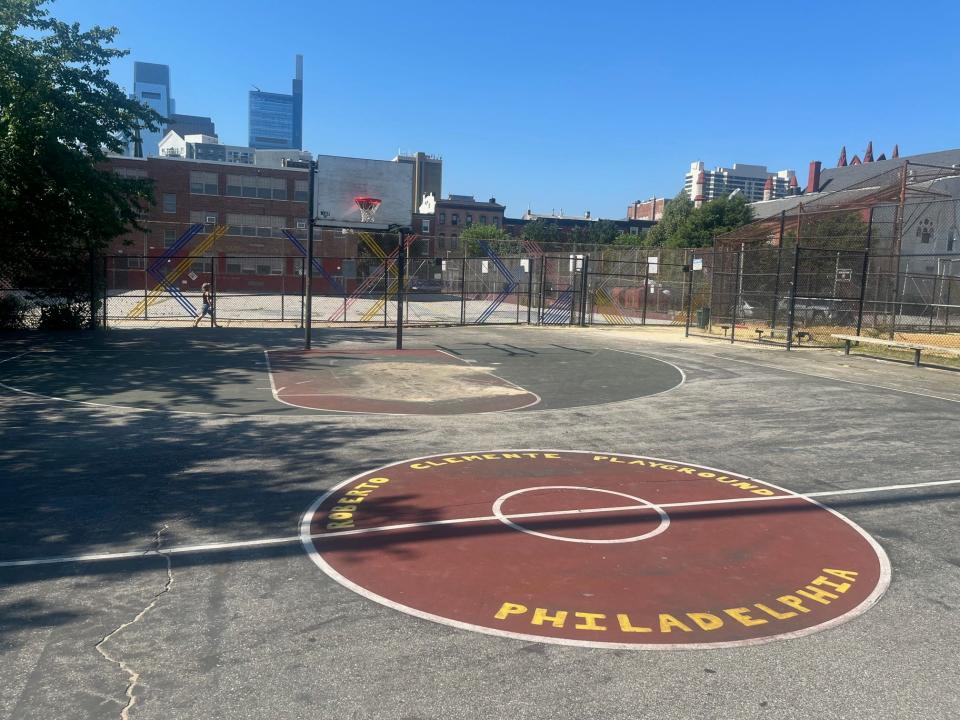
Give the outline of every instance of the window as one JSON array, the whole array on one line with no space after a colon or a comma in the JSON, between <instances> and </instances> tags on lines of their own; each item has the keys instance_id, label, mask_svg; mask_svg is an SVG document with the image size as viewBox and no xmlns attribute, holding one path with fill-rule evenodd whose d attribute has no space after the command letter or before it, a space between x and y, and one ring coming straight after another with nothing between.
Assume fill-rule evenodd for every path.
<instances>
[{"instance_id":1,"label":"window","mask_svg":"<svg viewBox=\"0 0 960 720\"><path fill-rule=\"evenodd\" d=\"M283 274L283 258L277 257L240 257L232 256L227 259L226 272L229 274L252 275L279 275Z\"/></svg>"},{"instance_id":2,"label":"window","mask_svg":"<svg viewBox=\"0 0 960 720\"><path fill-rule=\"evenodd\" d=\"M209 233L213 231L217 223L217 212L198 210L190 210L190 220L191 224L204 224L204 232Z\"/></svg>"},{"instance_id":3,"label":"window","mask_svg":"<svg viewBox=\"0 0 960 720\"><path fill-rule=\"evenodd\" d=\"M123 178L132 178L139 179L148 177L146 170L135 168L118 167L114 169L114 174Z\"/></svg>"},{"instance_id":4,"label":"window","mask_svg":"<svg viewBox=\"0 0 960 720\"><path fill-rule=\"evenodd\" d=\"M145 99L161 100L161 94L156 92L146 91L141 91L141 97Z\"/></svg>"},{"instance_id":5,"label":"window","mask_svg":"<svg viewBox=\"0 0 960 720\"><path fill-rule=\"evenodd\" d=\"M219 195L218 185L219 178L217 173L203 172L197 172L195 171L190 173L190 193L194 194Z\"/></svg>"},{"instance_id":6,"label":"window","mask_svg":"<svg viewBox=\"0 0 960 720\"><path fill-rule=\"evenodd\" d=\"M163 232L163 244L164 248L168 248L172 246L176 241L177 237L176 231L172 229L165 229Z\"/></svg>"},{"instance_id":7,"label":"window","mask_svg":"<svg viewBox=\"0 0 960 720\"><path fill-rule=\"evenodd\" d=\"M143 269L144 265L143 258L140 256L118 256L115 261L115 269Z\"/></svg>"},{"instance_id":8,"label":"window","mask_svg":"<svg viewBox=\"0 0 960 720\"><path fill-rule=\"evenodd\" d=\"M458 235L452 235L450 239L450 250L454 250L458 249L459 245L458 240Z\"/></svg>"},{"instance_id":9,"label":"window","mask_svg":"<svg viewBox=\"0 0 960 720\"><path fill-rule=\"evenodd\" d=\"M257 215L251 215L228 213L226 217L226 223L229 227L228 234L235 236L260 237L268 238L272 237L279 238L285 237L282 230L288 227L287 218L279 216Z\"/></svg>"},{"instance_id":10,"label":"window","mask_svg":"<svg viewBox=\"0 0 960 720\"><path fill-rule=\"evenodd\" d=\"M950 232L948 236L946 250L949 252L953 252L956 244L957 239L960 238L960 232L957 228L953 228Z\"/></svg>"},{"instance_id":11,"label":"window","mask_svg":"<svg viewBox=\"0 0 960 720\"><path fill-rule=\"evenodd\" d=\"M438 222L441 226L446 224L446 215L444 212L440 212L438 217L439 217Z\"/></svg>"},{"instance_id":12,"label":"window","mask_svg":"<svg viewBox=\"0 0 960 720\"><path fill-rule=\"evenodd\" d=\"M494 227L498 227L499 225L499 218L495 216L493 217L492 218L492 223Z\"/></svg>"},{"instance_id":13,"label":"window","mask_svg":"<svg viewBox=\"0 0 960 720\"><path fill-rule=\"evenodd\" d=\"M468 213L467 215L466 213L466 224L469 228L473 223L473 218L472 214Z\"/></svg>"},{"instance_id":14,"label":"window","mask_svg":"<svg viewBox=\"0 0 960 720\"><path fill-rule=\"evenodd\" d=\"M309 184L307 180L294 180L294 201L303 202L309 202Z\"/></svg>"},{"instance_id":15,"label":"window","mask_svg":"<svg viewBox=\"0 0 960 720\"><path fill-rule=\"evenodd\" d=\"M479 221L481 225L486 225L487 223L487 218L484 214L479 216Z\"/></svg>"},{"instance_id":16,"label":"window","mask_svg":"<svg viewBox=\"0 0 960 720\"><path fill-rule=\"evenodd\" d=\"M430 231L430 223L429 219L422 219L421 224L421 232L424 234L428 234Z\"/></svg>"},{"instance_id":17,"label":"window","mask_svg":"<svg viewBox=\"0 0 960 720\"><path fill-rule=\"evenodd\" d=\"M212 253L208 252L201 257L194 259L191 265L191 271L198 274L211 272L213 261L213 257Z\"/></svg>"},{"instance_id":18,"label":"window","mask_svg":"<svg viewBox=\"0 0 960 720\"><path fill-rule=\"evenodd\" d=\"M916 236L919 237L922 244L929 244L931 240L932 228L932 222L928 219L924 219L919 225L916 230Z\"/></svg>"},{"instance_id":19,"label":"window","mask_svg":"<svg viewBox=\"0 0 960 720\"><path fill-rule=\"evenodd\" d=\"M177 209L176 194L172 193L162 193L162 209L163 213L176 213Z\"/></svg>"},{"instance_id":20,"label":"window","mask_svg":"<svg viewBox=\"0 0 960 720\"><path fill-rule=\"evenodd\" d=\"M457 226L455 225L459 225L459 214L454 212L451 216L451 224Z\"/></svg>"},{"instance_id":21,"label":"window","mask_svg":"<svg viewBox=\"0 0 960 720\"><path fill-rule=\"evenodd\" d=\"M287 200L287 183L284 178L264 177L249 175L227 175L226 196L266 199Z\"/></svg>"},{"instance_id":22,"label":"window","mask_svg":"<svg viewBox=\"0 0 960 720\"><path fill-rule=\"evenodd\" d=\"M441 251L445 250L446 240L443 234L441 234L438 239L437 248Z\"/></svg>"}]
</instances>

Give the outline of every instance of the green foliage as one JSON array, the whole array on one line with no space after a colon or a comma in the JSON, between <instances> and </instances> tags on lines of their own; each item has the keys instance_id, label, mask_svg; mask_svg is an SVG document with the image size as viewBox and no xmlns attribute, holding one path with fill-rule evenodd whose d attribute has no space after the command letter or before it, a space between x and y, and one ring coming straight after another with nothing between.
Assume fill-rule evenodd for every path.
<instances>
[{"instance_id":1,"label":"green foliage","mask_svg":"<svg viewBox=\"0 0 960 720\"><path fill-rule=\"evenodd\" d=\"M87 327L89 322L89 312L90 308L87 303L63 302L59 303L41 306L38 328L44 330L78 330Z\"/></svg>"},{"instance_id":2,"label":"green foliage","mask_svg":"<svg viewBox=\"0 0 960 720\"><path fill-rule=\"evenodd\" d=\"M534 241L538 243L552 243L561 242L561 232L557 224L541 217L535 220L526 224L521 232L524 239Z\"/></svg>"},{"instance_id":3,"label":"green foliage","mask_svg":"<svg viewBox=\"0 0 960 720\"><path fill-rule=\"evenodd\" d=\"M650 231L640 232L637 234L621 233L613 240L613 245L620 246L644 247L649 245L649 239Z\"/></svg>"},{"instance_id":4,"label":"green foliage","mask_svg":"<svg viewBox=\"0 0 960 720\"><path fill-rule=\"evenodd\" d=\"M839 250L864 250L868 226L858 211L841 212L803 214L799 219L800 243L802 247L819 248ZM795 240L797 236L797 218L791 218L784 236L788 240Z\"/></svg>"},{"instance_id":5,"label":"green foliage","mask_svg":"<svg viewBox=\"0 0 960 720\"><path fill-rule=\"evenodd\" d=\"M697 209L684 191L673 199L667 202L662 219L647 234L647 243L654 246L675 247L697 247L712 246L714 237L747 224L753 220L752 211L743 196L736 196L732 198L723 197L705 203Z\"/></svg>"},{"instance_id":6,"label":"green foliage","mask_svg":"<svg viewBox=\"0 0 960 720\"><path fill-rule=\"evenodd\" d=\"M460 237L464 244L465 251L467 256L476 257L483 255L480 245L481 240L486 241L493 251L499 254L514 254L518 252L518 242L506 232L494 225L480 224L475 224L465 228L461 232Z\"/></svg>"},{"instance_id":7,"label":"green foliage","mask_svg":"<svg viewBox=\"0 0 960 720\"><path fill-rule=\"evenodd\" d=\"M118 30L96 26L88 30L50 18L43 0L4 0L0 5L0 227L0 268L6 280L15 286L52 289L56 296L72 301L90 293L89 256L102 250L111 239L137 226L138 213L153 196L148 181L122 178L100 168L108 152L120 153L139 128L157 129L161 117L130 97L108 78L108 63L127 52L109 47Z\"/></svg>"},{"instance_id":8,"label":"green foliage","mask_svg":"<svg viewBox=\"0 0 960 720\"><path fill-rule=\"evenodd\" d=\"M27 327L27 316L30 306L28 302L16 295L7 295L0 298L0 330L15 330L22 329Z\"/></svg>"}]
</instances>

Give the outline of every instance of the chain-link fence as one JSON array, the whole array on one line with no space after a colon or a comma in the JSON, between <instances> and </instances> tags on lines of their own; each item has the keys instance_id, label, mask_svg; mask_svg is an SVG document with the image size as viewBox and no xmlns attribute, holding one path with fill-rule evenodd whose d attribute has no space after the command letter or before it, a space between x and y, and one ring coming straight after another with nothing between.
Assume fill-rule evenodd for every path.
<instances>
[{"instance_id":1,"label":"chain-link fence","mask_svg":"<svg viewBox=\"0 0 960 720\"><path fill-rule=\"evenodd\" d=\"M691 284L696 313L688 317L688 333L736 341L770 343L792 348L804 346L831 347L858 346L867 353L896 356L921 351L941 362L956 362L960 343L960 200L945 199L911 203L882 202L869 207L832 209L781 216L776 223L765 221L718 239L714 249L706 252L702 271L693 270Z\"/></svg>"}]
</instances>

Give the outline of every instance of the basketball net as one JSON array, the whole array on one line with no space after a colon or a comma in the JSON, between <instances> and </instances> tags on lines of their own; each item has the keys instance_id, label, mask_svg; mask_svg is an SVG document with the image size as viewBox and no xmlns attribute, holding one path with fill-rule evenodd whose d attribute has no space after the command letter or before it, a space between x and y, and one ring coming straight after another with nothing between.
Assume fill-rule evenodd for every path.
<instances>
[{"instance_id":1,"label":"basketball net","mask_svg":"<svg viewBox=\"0 0 960 720\"><path fill-rule=\"evenodd\" d=\"M381 204L381 199L370 197L356 197L354 200L360 211L360 221L364 223L370 223L374 221L377 212Z\"/></svg>"}]
</instances>

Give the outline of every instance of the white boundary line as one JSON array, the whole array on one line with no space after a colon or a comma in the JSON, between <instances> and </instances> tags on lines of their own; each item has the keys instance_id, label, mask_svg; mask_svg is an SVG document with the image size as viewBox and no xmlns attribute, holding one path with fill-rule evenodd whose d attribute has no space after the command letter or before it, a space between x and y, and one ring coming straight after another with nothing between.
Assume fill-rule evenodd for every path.
<instances>
[{"instance_id":1,"label":"white boundary line","mask_svg":"<svg viewBox=\"0 0 960 720\"><path fill-rule=\"evenodd\" d=\"M27 390L0 382L0 387L11 392L28 396L42 400L76 404L99 409L116 410L129 413L155 413L174 416L225 417L256 421L261 420L297 420L306 418L322 420L339 416L354 415L409 417L414 414L369 413L354 411L318 410L314 412L289 415L271 415L260 413L249 414L241 413L189 411L161 408L152 408L113 404L60 397ZM686 382L686 375L682 369L673 363L651 355L612 348L602 347L598 349L644 357L671 366L679 372L681 377L680 383L659 392L609 402L543 409L534 412L550 412L586 408L609 407L633 402L663 394L677 389ZM539 395L528 390L521 388L539 399L530 405L504 411L486 411L478 413L460 413L460 415L473 415L503 413L532 407L540 402ZM277 397L275 389L271 387L275 399L282 404L301 410L310 409L305 407L291 404ZM297 352L296 348L276 348L275 352ZM269 358L267 354L268 376L273 386L273 377L269 367ZM504 378L499 378L503 381L519 387ZM468 364L476 361L461 359ZM35 351L29 351L17 357L21 357ZM263 349L265 355L272 350Z\"/></svg>"},{"instance_id":2,"label":"white boundary line","mask_svg":"<svg viewBox=\"0 0 960 720\"><path fill-rule=\"evenodd\" d=\"M712 649L758 645L780 640L798 638L839 625L864 613L878 601L889 585L891 575L890 562L884 550L872 537L856 524L836 511L826 507L818 502L773 484L724 470L700 465L695 467L752 480L785 493L787 497L805 500L840 519L861 535L874 551L881 568L877 585L861 603L847 612L823 623L799 630L753 639L712 643L690 643L668 644L595 642L517 633L451 619L404 605L374 593L342 575L325 560L314 545L310 528L315 513L324 502L341 488L368 475L382 473L385 469L443 455L431 454L394 463L358 474L338 484L315 501L305 513L301 521L301 538L308 555L321 570L338 583L362 596L392 609L417 617L455 628L532 642L607 649L651 650ZM544 449L482 450L486 453L519 452L553 452L563 454L599 454L601 451L579 451ZM658 462L689 465L678 461L619 453L606 453L614 456L653 460ZM475 454L479 451L475 451L456 454Z\"/></svg>"},{"instance_id":3,"label":"white boundary line","mask_svg":"<svg viewBox=\"0 0 960 720\"><path fill-rule=\"evenodd\" d=\"M787 368L735 358L714 353L710 355L716 358L775 370L844 383L890 391L905 394L941 400L953 403L960 403L960 399L952 398L894 387L852 380Z\"/></svg>"},{"instance_id":4,"label":"white boundary line","mask_svg":"<svg viewBox=\"0 0 960 720\"><path fill-rule=\"evenodd\" d=\"M675 508L777 501L785 499L807 499L917 489L960 484L960 479L874 487L801 493L773 496L762 496L670 503L656 506L663 508ZM339 537L445 525L487 522L497 520L497 515L486 515L451 519L387 525L341 531L336 533L316 533L309 536L311 540L331 540ZM282 537L178 546L165 549L165 553L184 554L221 551L302 543L303 535ZM144 557L153 551L135 550L117 552L6 561L0 561L0 568L118 560ZM651 505L624 505L606 507L509 514L504 517L511 519L523 519L652 509Z\"/></svg>"},{"instance_id":5,"label":"white boundary line","mask_svg":"<svg viewBox=\"0 0 960 720\"><path fill-rule=\"evenodd\" d=\"M534 406L540 403L542 398L536 393L513 383L489 371L483 371L491 376L534 397L534 401L525 405L503 410L492 410L476 412L467 411L455 413L399 412L385 412L363 411L340 410L324 408L312 408L292 403L280 398L274 383L273 375L269 359L270 350L263 349L267 360L267 368L274 397L279 402L303 410L313 410L319 413L327 413L334 415L386 416L393 417L426 416L432 417L466 415L484 415L513 412ZM473 367L463 359L441 349L435 348L416 348L418 349L431 350L448 356L467 367ZM324 393L310 394L305 393L296 395L292 397L320 397L328 395Z\"/></svg>"},{"instance_id":6,"label":"white boundary line","mask_svg":"<svg viewBox=\"0 0 960 720\"><path fill-rule=\"evenodd\" d=\"M0 360L0 364L7 363L5 362L11 361L29 354L35 351L31 350L28 350L28 351Z\"/></svg>"}]
</instances>

